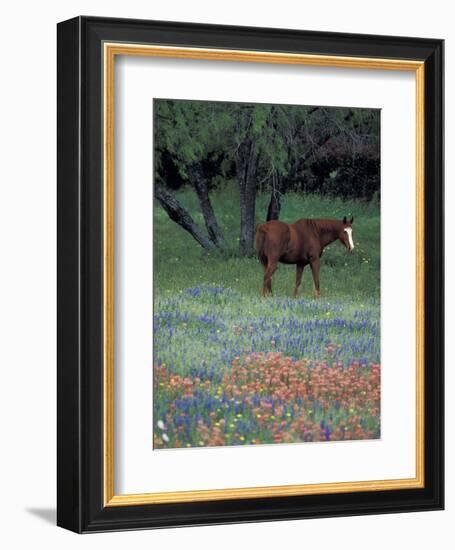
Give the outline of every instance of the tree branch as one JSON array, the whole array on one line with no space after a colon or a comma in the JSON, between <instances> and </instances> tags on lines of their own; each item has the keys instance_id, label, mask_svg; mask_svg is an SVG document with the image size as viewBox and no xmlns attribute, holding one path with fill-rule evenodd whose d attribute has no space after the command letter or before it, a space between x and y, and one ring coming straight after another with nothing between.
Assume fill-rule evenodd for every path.
<instances>
[{"instance_id":1,"label":"tree branch","mask_svg":"<svg viewBox=\"0 0 455 550\"><path fill-rule=\"evenodd\" d=\"M216 247L214 243L204 234L188 212L172 194L165 190L161 183L155 182L155 197L160 203L163 208L171 219L192 235L192 236L205 250L210 251L214 250Z\"/></svg>"},{"instance_id":2,"label":"tree branch","mask_svg":"<svg viewBox=\"0 0 455 550\"><path fill-rule=\"evenodd\" d=\"M223 234L218 224L209 196L207 183L201 165L196 163L189 167L188 172L197 194L200 206L204 219L206 228L210 239L217 246L221 248L225 248L225 242Z\"/></svg>"}]
</instances>

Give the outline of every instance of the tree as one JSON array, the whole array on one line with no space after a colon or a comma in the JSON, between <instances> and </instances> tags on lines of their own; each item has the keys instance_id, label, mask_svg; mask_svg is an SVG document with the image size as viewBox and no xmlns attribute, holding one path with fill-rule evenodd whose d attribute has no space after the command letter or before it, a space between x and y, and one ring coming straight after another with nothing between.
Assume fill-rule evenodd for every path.
<instances>
[{"instance_id":1,"label":"tree","mask_svg":"<svg viewBox=\"0 0 455 550\"><path fill-rule=\"evenodd\" d=\"M220 107L215 103L186 101L160 100L155 102L155 172L157 176L154 180L160 179L165 185L165 176L161 174L162 163L164 154L171 155L181 177L185 180L195 189L205 224L208 240L212 243L209 247L223 249L225 246L225 240L216 218L210 199L208 182L204 172L204 161L212 154L217 152L219 134L223 120L222 116L216 117ZM157 185L155 181L155 195L170 217L184 229L190 233L203 247L207 249L207 238L204 239L205 245L201 241L202 232L186 210L171 193L165 192L163 186Z\"/></svg>"},{"instance_id":2,"label":"tree","mask_svg":"<svg viewBox=\"0 0 455 550\"><path fill-rule=\"evenodd\" d=\"M174 221L191 234L196 241L207 251L211 251L215 249L215 245L213 241L206 236L201 230L188 212L171 193L168 192L161 183L155 181L155 196L169 216Z\"/></svg>"},{"instance_id":3,"label":"tree","mask_svg":"<svg viewBox=\"0 0 455 550\"><path fill-rule=\"evenodd\" d=\"M238 184L240 221L239 234L239 254L245 256L253 254L256 217L256 198L259 190L269 193L266 220L279 219L283 195L290 191L328 193L369 197L379 188L379 110L342 108L171 100L155 100L155 196L170 218L191 234L205 250L225 249L225 240L211 203L210 194L218 182L235 173ZM171 191L182 185L191 186L197 197L205 228L201 228Z\"/></svg>"},{"instance_id":4,"label":"tree","mask_svg":"<svg viewBox=\"0 0 455 550\"><path fill-rule=\"evenodd\" d=\"M269 185L271 192L267 213L267 220L278 219L280 214L282 196L290 189L305 190L305 173L309 168L310 163L327 156L329 152L338 156L349 155L355 157L361 149L370 144L377 150L379 130L379 119L376 111L367 109L356 109L313 107L275 106L272 109L273 118L271 143L274 143L269 153L269 162L271 166Z\"/></svg>"},{"instance_id":5,"label":"tree","mask_svg":"<svg viewBox=\"0 0 455 550\"><path fill-rule=\"evenodd\" d=\"M259 159L263 156L266 142L265 131L270 119L272 106L257 104L232 104L229 111L234 123L231 127L232 133L229 137L232 142L236 171L240 194L240 219L239 252L241 256L248 256L254 253L255 222L257 186L257 175Z\"/></svg>"}]
</instances>

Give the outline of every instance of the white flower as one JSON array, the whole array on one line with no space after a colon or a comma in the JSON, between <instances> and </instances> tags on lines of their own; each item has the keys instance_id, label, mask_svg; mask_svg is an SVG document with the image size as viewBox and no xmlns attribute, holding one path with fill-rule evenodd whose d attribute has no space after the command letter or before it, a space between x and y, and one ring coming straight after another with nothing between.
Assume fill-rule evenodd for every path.
<instances>
[{"instance_id":1,"label":"white flower","mask_svg":"<svg viewBox=\"0 0 455 550\"><path fill-rule=\"evenodd\" d=\"M169 442L169 438L166 433L163 433L162 436L163 441L167 443Z\"/></svg>"},{"instance_id":2,"label":"white flower","mask_svg":"<svg viewBox=\"0 0 455 550\"><path fill-rule=\"evenodd\" d=\"M157 425L158 428L162 430L165 430L165 425L163 421L162 420L158 420Z\"/></svg>"}]
</instances>

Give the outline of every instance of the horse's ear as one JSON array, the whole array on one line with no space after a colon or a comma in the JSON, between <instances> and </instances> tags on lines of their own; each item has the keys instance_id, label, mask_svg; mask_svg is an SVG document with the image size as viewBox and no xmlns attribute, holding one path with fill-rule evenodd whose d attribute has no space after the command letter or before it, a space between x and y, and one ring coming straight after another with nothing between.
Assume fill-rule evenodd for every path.
<instances>
[{"instance_id":1,"label":"horse's ear","mask_svg":"<svg viewBox=\"0 0 455 550\"><path fill-rule=\"evenodd\" d=\"M354 220L354 218L355 217L351 216L350 224L352 224Z\"/></svg>"},{"instance_id":2,"label":"horse's ear","mask_svg":"<svg viewBox=\"0 0 455 550\"><path fill-rule=\"evenodd\" d=\"M346 216L344 216L343 221L344 225L345 224L347 223L347 219Z\"/></svg>"}]
</instances>

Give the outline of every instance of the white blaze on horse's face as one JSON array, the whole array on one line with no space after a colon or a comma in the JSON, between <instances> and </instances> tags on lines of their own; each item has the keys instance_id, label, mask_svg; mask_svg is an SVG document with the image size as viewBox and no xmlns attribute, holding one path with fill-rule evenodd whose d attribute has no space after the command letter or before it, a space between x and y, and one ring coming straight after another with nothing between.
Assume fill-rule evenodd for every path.
<instances>
[{"instance_id":1,"label":"white blaze on horse's face","mask_svg":"<svg viewBox=\"0 0 455 550\"><path fill-rule=\"evenodd\" d=\"M348 236L349 245L350 249L351 252L354 248L354 245L352 237L352 228L349 227L344 229Z\"/></svg>"}]
</instances>

